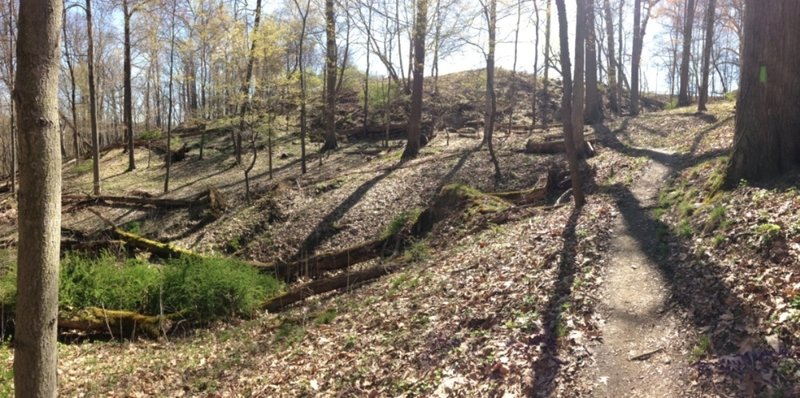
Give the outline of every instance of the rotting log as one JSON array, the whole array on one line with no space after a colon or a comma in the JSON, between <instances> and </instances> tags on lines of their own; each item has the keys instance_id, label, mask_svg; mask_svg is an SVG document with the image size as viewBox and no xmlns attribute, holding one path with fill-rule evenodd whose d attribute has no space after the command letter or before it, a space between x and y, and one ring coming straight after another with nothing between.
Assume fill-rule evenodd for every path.
<instances>
[{"instance_id":1,"label":"rotting log","mask_svg":"<svg viewBox=\"0 0 800 398\"><path fill-rule=\"evenodd\" d=\"M543 175L538 178L537 182L533 188L518 191L498 192L489 194L513 203L516 205L521 205L544 200L549 192L550 188L550 179L548 175Z\"/></svg>"},{"instance_id":2,"label":"rotting log","mask_svg":"<svg viewBox=\"0 0 800 398\"><path fill-rule=\"evenodd\" d=\"M93 205L123 206L144 207L169 208L189 208L193 206L208 204L210 209L220 215L227 206L225 199L219 191L215 188L211 188L193 197L177 199L165 198L156 198L145 196L122 196L102 195L98 196L84 195L62 195L62 204L73 204L72 208Z\"/></svg>"},{"instance_id":3,"label":"rotting log","mask_svg":"<svg viewBox=\"0 0 800 398\"><path fill-rule=\"evenodd\" d=\"M309 297L328 292L361 284L395 272L404 267L405 263L400 262L387 265L377 265L363 270L352 272L346 272L333 277L314 281L308 283L297 287L286 293L278 296L268 301L263 308L271 312L277 312L282 310Z\"/></svg>"},{"instance_id":4,"label":"rotting log","mask_svg":"<svg viewBox=\"0 0 800 398\"><path fill-rule=\"evenodd\" d=\"M302 275L313 276L318 276L326 272L343 269L378 257L390 255L403 243L404 239L401 235L382 239L373 240L363 244L351 247L332 253L325 253L290 263L269 264L259 267L263 272L272 274L285 281L291 281Z\"/></svg>"},{"instance_id":5,"label":"rotting log","mask_svg":"<svg viewBox=\"0 0 800 398\"><path fill-rule=\"evenodd\" d=\"M565 144L563 139L559 140L545 141L538 139L531 138L526 143L524 152L531 154L552 154L563 153L565 150ZM592 138L593 137L587 137L586 141L587 145L584 149L585 153L593 154L594 150L590 143Z\"/></svg>"},{"instance_id":6,"label":"rotting log","mask_svg":"<svg viewBox=\"0 0 800 398\"><path fill-rule=\"evenodd\" d=\"M170 316L151 316L129 311L110 310L94 307L89 307L69 316L59 317L58 328L95 333L108 333L114 336L129 338L138 334L153 338L157 338L161 336L164 330L169 330L171 323Z\"/></svg>"}]
</instances>

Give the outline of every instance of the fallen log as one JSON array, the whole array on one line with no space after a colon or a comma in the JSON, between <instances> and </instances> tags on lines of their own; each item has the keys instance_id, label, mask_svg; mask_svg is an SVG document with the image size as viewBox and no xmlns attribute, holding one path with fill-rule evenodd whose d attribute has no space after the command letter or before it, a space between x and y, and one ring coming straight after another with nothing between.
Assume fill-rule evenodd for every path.
<instances>
[{"instance_id":1,"label":"fallen log","mask_svg":"<svg viewBox=\"0 0 800 398\"><path fill-rule=\"evenodd\" d=\"M562 136L562 140L544 141L532 138L527 141L524 152L531 154L552 154L563 153L565 150L565 144ZM588 137L585 142L586 146L584 149L585 153L593 154L594 150L590 143L590 139Z\"/></svg>"},{"instance_id":2,"label":"fallen log","mask_svg":"<svg viewBox=\"0 0 800 398\"><path fill-rule=\"evenodd\" d=\"M110 227L110 234L114 237L125 242L128 246L149 252L159 257L166 258L197 257L201 257L192 251L168 244L162 243L152 240L143 237L123 230L114 223L93 209L88 209Z\"/></svg>"},{"instance_id":3,"label":"fallen log","mask_svg":"<svg viewBox=\"0 0 800 398\"><path fill-rule=\"evenodd\" d=\"M550 179L548 175L544 175L539 177L534 187L529 189L516 191L489 193L492 195L513 203L516 205L522 205L538 201L545 199L550 189Z\"/></svg>"},{"instance_id":4,"label":"fallen log","mask_svg":"<svg viewBox=\"0 0 800 398\"><path fill-rule=\"evenodd\" d=\"M62 204L72 204L73 208L78 207L92 205L125 206L140 207L171 208L190 208L190 207L208 204L210 209L217 214L221 214L227 206L225 199L216 188L211 188L192 197L175 199L167 198L156 198L144 195L130 196L121 196L105 195L95 196L80 194L62 195Z\"/></svg>"},{"instance_id":5,"label":"fallen log","mask_svg":"<svg viewBox=\"0 0 800 398\"><path fill-rule=\"evenodd\" d=\"M343 269L378 257L390 255L396 247L401 245L404 239L399 237L391 237L384 239L379 239L332 253L326 253L286 264L268 264L260 267L263 271L274 275L285 281L292 281L303 275L315 277L325 272Z\"/></svg>"},{"instance_id":6,"label":"fallen log","mask_svg":"<svg viewBox=\"0 0 800 398\"><path fill-rule=\"evenodd\" d=\"M59 329L67 329L85 332L100 333L107 332L113 336L118 332L120 337L133 337L137 334L142 334L152 338L159 338L165 330L169 330L171 323L169 316L149 316L130 311L108 310L95 307L91 307L59 319L58 324Z\"/></svg>"},{"instance_id":7,"label":"fallen log","mask_svg":"<svg viewBox=\"0 0 800 398\"><path fill-rule=\"evenodd\" d=\"M329 278L313 281L301 286L297 287L286 293L278 296L270 300L264 304L263 308L271 312L278 312L298 302L302 301L311 296L361 284L365 282L379 278L383 276L397 271L406 265L401 262L388 265L378 265L363 270L352 272L348 272Z\"/></svg>"}]
</instances>

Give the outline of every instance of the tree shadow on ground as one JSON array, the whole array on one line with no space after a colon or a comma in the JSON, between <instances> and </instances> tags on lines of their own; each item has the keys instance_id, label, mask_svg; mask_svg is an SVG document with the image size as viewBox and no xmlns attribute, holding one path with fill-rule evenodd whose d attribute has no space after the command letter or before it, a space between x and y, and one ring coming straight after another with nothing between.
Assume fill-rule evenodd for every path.
<instances>
[{"instance_id":1,"label":"tree shadow on ground","mask_svg":"<svg viewBox=\"0 0 800 398\"><path fill-rule=\"evenodd\" d=\"M541 353L533 364L534 374L533 391L528 391L528 395L538 397L550 397L554 391L556 376L560 370L562 362L558 358L559 344L564 328L562 321L563 304L570 298L576 271L577 238L576 231L577 223L583 208L574 208L567 222L562 234L564 241L560 259L555 289L549 298L543 315L542 324L545 329L541 338L534 342L540 345Z\"/></svg>"},{"instance_id":2,"label":"tree shadow on ground","mask_svg":"<svg viewBox=\"0 0 800 398\"><path fill-rule=\"evenodd\" d=\"M776 378L782 378L777 370L778 360L784 353L776 353L764 346L764 336L758 335L752 327L757 317L732 291L726 282L730 276L722 265L716 263L703 254L695 253L689 242L675 234L668 225L655 218L649 208L643 205L625 185L617 185L602 187L614 196L623 219L642 250L659 269L665 280L669 284L671 304L684 312L695 328L705 336L700 338L708 342L708 347L698 353L699 357L719 358L717 362L696 362L699 371L707 375L714 371L724 373L745 392L762 391L769 385L781 386L783 380L766 379L760 376L768 374ZM607 127L601 126L599 132L607 147L630 156L645 156L668 167L670 179L684 170L702 162L727 154L725 150L712 151L698 155L686 154L670 154L647 149L634 148L619 142ZM711 127L708 131L728 121L725 119Z\"/></svg>"}]
</instances>

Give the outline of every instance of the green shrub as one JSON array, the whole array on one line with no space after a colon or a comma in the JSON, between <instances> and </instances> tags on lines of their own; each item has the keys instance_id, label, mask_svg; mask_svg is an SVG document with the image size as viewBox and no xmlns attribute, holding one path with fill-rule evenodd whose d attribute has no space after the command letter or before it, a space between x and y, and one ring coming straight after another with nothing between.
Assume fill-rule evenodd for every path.
<instances>
[{"instance_id":1,"label":"green shrub","mask_svg":"<svg viewBox=\"0 0 800 398\"><path fill-rule=\"evenodd\" d=\"M157 140L163 138L163 133L159 130L152 130L140 134L139 139L147 141L152 140Z\"/></svg>"},{"instance_id":2,"label":"green shrub","mask_svg":"<svg viewBox=\"0 0 800 398\"><path fill-rule=\"evenodd\" d=\"M10 253L3 249L0 253L0 307L13 308L15 303L16 289L16 264Z\"/></svg>"},{"instance_id":3,"label":"green shrub","mask_svg":"<svg viewBox=\"0 0 800 398\"><path fill-rule=\"evenodd\" d=\"M69 309L78 309L90 307L102 307L111 309L143 312L157 304L151 302L161 283L161 271L155 266L142 261L132 260L122 263L118 262L114 256L108 253L104 253L99 258L90 258L74 254L67 254L61 262L60 283L60 305Z\"/></svg>"},{"instance_id":4,"label":"green shrub","mask_svg":"<svg viewBox=\"0 0 800 398\"><path fill-rule=\"evenodd\" d=\"M279 292L282 285L276 280L243 263L234 260L221 258L203 258L189 257L168 262L164 268L164 281L160 300L166 313L179 313L188 318L202 322L237 316L251 316L268 297Z\"/></svg>"}]
</instances>

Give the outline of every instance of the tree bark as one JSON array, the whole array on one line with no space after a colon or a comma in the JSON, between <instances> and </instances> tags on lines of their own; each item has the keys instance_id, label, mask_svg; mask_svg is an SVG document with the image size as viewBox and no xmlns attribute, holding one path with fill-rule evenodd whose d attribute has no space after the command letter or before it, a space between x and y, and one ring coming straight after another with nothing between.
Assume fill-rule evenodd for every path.
<instances>
[{"instance_id":1,"label":"tree bark","mask_svg":"<svg viewBox=\"0 0 800 398\"><path fill-rule=\"evenodd\" d=\"M304 43L307 25L307 20L309 12L310 0L306 1L305 12L300 5L299 0L294 0L295 5L301 15L301 19L302 23L298 46L298 62L300 77L301 98L300 111L300 125L301 147L301 170L302 174L307 173L305 140L306 138L306 105L307 98L305 72L305 64L303 59L304 51Z\"/></svg>"},{"instance_id":2,"label":"tree bark","mask_svg":"<svg viewBox=\"0 0 800 398\"><path fill-rule=\"evenodd\" d=\"M29 0L21 2L19 12L19 31L17 51L17 78L14 89L20 129L20 152L19 233L17 288L17 308L25 308L16 314L14 376L15 394L20 397L55 397L57 393L57 352L58 278L61 225L61 156L59 148L59 132L58 91L60 54L59 39L63 14L63 3L58 0Z\"/></svg>"},{"instance_id":3,"label":"tree bark","mask_svg":"<svg viewBox=\"0 0 800 398\"><path fill-rule=\"evenodd\" d=\"M598 83L597 50L595 27L595 20L596 16L594 4L594 0L588 0L586 3L586 14L585 59L586 94L585 98L584 121L588 124L593 124L601 122L603 118L602 100L599 92Z\"/></svg>"},{"instance_id":4,"label":"tree bark","mask_svg":"<svg viewBox=\"0 0 800 398\"><path fill-rule=\"evenodd\" d=\"M620 113L619 100L619 92L617 84L614 33L613 18L610 4L610 0L604 0L604 10L606 30L608 50L608 88L609 108L614 113Z\"/></svg>"},{"instance_id":5,"label":"tree bark","mask_svg":"<svg viewBox=\"0 0 800 398\"><path fill-rule=\"evenodd\" d=\"M689 86L689 73L691 53L692 35L694 22L695 6L695 0L687 0L687 5L684 26L683 41L682 58L680 72L680 78L678 102L678 106L688 106L690 103L690 99L688 90Z\"/></svg>"},{"instance_id":6,"label":"tree bark","mask_svg":"<svg viewBox=\"0 0 800 398\"><path fill-rule=\"evenodd\" d=\"M763 181L780 176L800 165L800 108L797 101L800 96L800 80L797 75L800 70L800 2L772 0L747 0L744 24L744 38L740 89L736 109L736 122L733 151L727 169L726 183L731 188L744 179L749 182Z\"/></svg>"},{"instance_id":7,"label":"tree bark","mask_svg":"<svg viewBox=\"0 0 800 398\"><path fill-rule=\"evenodd\" d=\"M550 43L552 19L552 0L547 0L545 30L545 48L543 80L543 91L544 103L541 110L541 118L544 131L548 129L550 115L549 114L550 102L549 79L549 71L551 63Z\"/></svg>"},{"instance_id":8,"label":"tree bark","mask_svg":"<svg viewBox=\"0 0 800 398\"><path fill-rule=\"evenodd\" d=\"M173 0L173 4L171 18L171 31L169 71L168 94L168 111L166 141L166 146L168 151L171 151L172 119L173 119L173 83L174 63L175 41L176 41L175 34L176 5L177 1ZM168 152L166 159L166 165L164 185L164 192L168 194L169 188L170 174L172 159Z\"/></svg>"},{"instance_id":9,"label":"tree bark","mask_svg":"<svg viewBox=\"0 0 800 398\"><path fill-rule=\"evenodd\" d=\"M129 8L129 0L123 0L124 36L124 87L123 114L126 132L128 159L128 167L127 171L132 171L136 169L135 162L133 122L132 113L132 98L131 75L131 42L130 21L132 12Z\"/></svg>"},{"instance_id":10,"label":"tree bark","mask_svg":"<svg viewBox=\"0 0 800 398\"><path fill-rule=\"evenodd\" d=\"M417 0L417 14L413 40L414 52L414 58L413 79L411 97L411 110L408 122L408 142L402 155L402 159L410 159L415 157L419 154L420 145L422 110L425 48L425 41L427 25L427 16L428 0Z\"/></svg>"},{"instance_id":11,"label":"tree bark","mask_svg":"<svg viewBox=\"0 0 800 398\"><path fill-rule=\"evenodd\" d=\"M715 18L716 0L708 0L706 12L706 18L705 22L706 26L706 34L703 52L702 77L698 102L698 111L702 112L706 110L706 104L708 100L709 90L709 77L711 57L711 52L713 45Z\"/></svg>"},{"instance_id":12,"label":"tree bark","mask_svg":"<svg viewBox=\"0 0 800 398\"><path fill-rule=\"evenodd\" d=\"M561 107L562 109L561 114L563 125L563 129L565 140L565 151L569 166L576 206L582 206L585 201L583 192L576 147L573 132L572 118L573 112L572 105L573 105L571 69L569 53L569 47L568 28L564 0L556 0L558 12L560 45L560 60L563 77L563 85Z\"/></svg>"},{"instance_id":13,"label":"tree bark","mask_svg":"<svg viewBox=\"0 0 800 398\"><path fill-rule=\"evenodd\" d=\"M494 166L495 172L495 181L499 181L501 175L499 163L494 150L493 141L493 137L496 115L495 67L496 29L496 23L497 19L496 10L496 0L488 0L488 4L481 1L487 23L489 40L488 45L488 52L486 55L486 85L484 135L483 142L487 144L489 149L490 159Z\"/></svg>"},{"instance_id":14,"label":"tree bark","mask_svg":"<svg viewBox=\"0 0 800 398\"><path fill-rule=\"evenodd\" d=\"M94 62L93 25L91 6L91 0L86 0L85 5L87 24L87 34L88 48L87 52L88 64L88 76L90 108L90 116L92 147L93 169L93 193L98 196L101 191L101 182L99 164L100 158L99 154L100 148L99 136L97 122L97 98L95 85Z\"/></svg>"},{"instance_id":15,"label":"tree bark","mask_svg":"<svg viewBox=\"0 0 800 398\"><path fill-rule=\"evenodd\" d=\"M575 63L572 90L573 99L571 108L572 126L572 130L574 137L574 143L578 156L582 156L585 144L583 134L585 96L584 77L585 55L584 51L586 39L586 22L587 18L586 9L586 0L576 0L576 17L575 40Z\"/></svg>"},{"instance_id":16,"label":"tree bark","mask_svg":"<svg viewBox=\"0 0 800 398\"><path fill-rule=\"evenodd\" d=\"M246 75L241 87L241 92L243 96L239 114L239 127L236 133L235 146L235 155L236 163L240 165L242 161L242 134L246 127L245 118L250 101L250 87L252 82L253 70L255 61L257 38L261 15L261 10L262 0L256 0L256 4L253 31L251 33L252 41L246 69Z\"/></svg>"},{"instance_id":17,"label":"tree bark","mask_svg":"<svg viewBox=\"0 0 800 398\"><path fill-rule=\"evenodd\" d=\"M639 72L643 40L643 33L641 27L641 0L635 0L634 5L634 24L633 43L631 65L630 88L630 99L629 110L630 114L635 116L639 114ZM622 24L622 20L620 20L620 25ZM622 15L622 10L619 14Z\"/></svg>"},{"instance_id":18,"label":"tree bark","mask_svg":"<svg viewBox=\"0 0 800 398\"><path fill-rule=\"evenodd\" d=\"M326 37L327 41L326 46L326 76L327 76L325 108L324 107L325 131L325 141L321 151L334 150L337 146L335 125L336 105L337 60L336 25L334 7L334 0L325 0Z\"/></svg>"}]
</instances>

